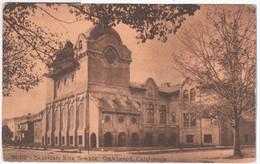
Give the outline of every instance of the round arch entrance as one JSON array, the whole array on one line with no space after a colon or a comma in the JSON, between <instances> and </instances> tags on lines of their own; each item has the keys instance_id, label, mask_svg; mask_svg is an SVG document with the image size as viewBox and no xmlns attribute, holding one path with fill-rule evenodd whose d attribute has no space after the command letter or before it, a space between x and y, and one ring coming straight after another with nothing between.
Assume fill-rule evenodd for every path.
<instances>
[{"instance_id":1,"label":"round arch entrance","mask_svg":"<svg viewBox=\"0 0 260 164\"><path fill-rule=\"evenodd\" d=\"M165 144L165 135L163 134L159 134L158 139L158 143L160 146L164 146Z\"/></svg>"},{"instance_id":2,"label":"round arch entrance","mask_svg":"<svg viewBox=\"0 0 260 164\"><path fill-rule=\"evenodd\" d=\"M178 138L176 133L172 133L174 134L171 134L169 143L170 143L171 146L176 146L177 144L177 140Z\"/></svg>"},{"instance_id":3,"label":"round arch entrance","mask_svg":"<svg viewBox=\"0 0 260 164\"><path fill-rule=\"evenodd\" d=\"M153 146L153 135L150 133L146 133L144 140L144 146L148 146L146 147L150 146Z\"/></svg>"},{"instance_id":4,"label":"round arch entrance","mask_svg":"<svg viewBox=\"0 0 260 164\"><path fill-rule=\"evenodd\" d=\"M108 132L104 134L104 147L112 147L112 134L109 132Z\"/></svg>"},{"instance_id":5,"label":"round arch entrance","mask_svg":"<svg viewBox=\"0 0 260 164\"><path fill-rule=\"evenodd\" d=\"M96 137L95 133L92 133L91 136L91 146L92 148L96 148Z\"/></svg>"},{"instance_id":6,"label":"round arch entrance","mask_svg":"<svg viewBox=\"0 0 260 164\"><path fill-rule=\"evenodd\" d=\"M126 134L123 132L119 134L118 137L118 146L122 146L120 147L125 146L126 146Z\"/></svg>"},{"instance_id":7,"label":"round arch entrance","mask_svg":"<svg viewBox=\"0 0 260 164\"><path fill-rule=\"evenodd\" d=\"M131 145L135 147L138 146L139 142L139 137L137 133L133 133L131 137Z\"/></svg>"}]
</instances>

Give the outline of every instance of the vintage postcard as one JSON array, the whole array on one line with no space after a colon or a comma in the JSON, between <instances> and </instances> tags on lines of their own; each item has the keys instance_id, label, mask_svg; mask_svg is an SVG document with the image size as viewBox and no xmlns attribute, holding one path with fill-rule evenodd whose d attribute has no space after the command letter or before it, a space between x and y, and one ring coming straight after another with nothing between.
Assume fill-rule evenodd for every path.
<instances>
[{"instance_id":1,"label":"vintage postcard","mask_svg":"<svg viewBox=\"0 0 260 164\"><path fill-rule=\"evenodd\" d=\"M2 96L2 155L3 161L10 162L147 162L155 163L170 162L242 163L255 162L256 144L256 5L248 5L147 4L104 4L56 3L6 3L3 7Z\"/></svg>"}]
</instances>

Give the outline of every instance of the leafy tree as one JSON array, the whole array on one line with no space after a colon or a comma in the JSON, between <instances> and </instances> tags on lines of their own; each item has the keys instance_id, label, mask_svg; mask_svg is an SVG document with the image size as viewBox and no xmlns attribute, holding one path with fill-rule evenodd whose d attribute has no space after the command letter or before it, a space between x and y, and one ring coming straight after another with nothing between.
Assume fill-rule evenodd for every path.
<instances>
[{"instance_id":1,"label":"leafy tree","mask_svg":"<svg viewBox=\"0 0 260 164\"><path fill-rule=\"evenodd\" d=\"M236 5L219 5L208 7L205 13L206 21L202 22L197 22L193 24L186 30L182 33L181 37L179 37L185 48L183 54L176 54L173 56L177 64L180 71L195 81L203 92L201 102L191 104L189 108L201 109L201 112L196 111L198 116L212 118L216 120L224 120L229 121L234 130L234 156L241 156L239 137L239 120L246 115L254 113L257 105L255 101L256 93L256 15L254 6Z\"/></svg>"},{"instance_id":2,"label":"leafy tree","mask_svg":"<svg viewBox=\"0 0 260 164\"><path fill-rule=\"evenodd\" d=\"M2 141L5 142L9 140L11 140L11 139L13 136L13 132L11 132L11 131L7 125L4 125L2 128Z\"/></svg>"},{"instance_id":3,"label":"leafy tree","mask_svg":"<svg viewBox=\"0 0 260 164\"><path fill-rule=\"evenodd\" d=\"M16 87L27 90L29 90L40 82L41 76L34 71L37 63L34 60L39 60L44 63L49 67L55 58L53 55L63 44L59 40L59 36L57 33L53 33L47 28L39 26L31 19L37 14L42 13L62 23L71 23L57 18L46 10L46 6L56 10L59 8L60 4L50 4L20 3L8 3L4 6L3 15L3 96L10 96L12 90ZM173 33L175 34L185 19L185 15L192 16L194 12L200 8L198 5L158 5L110 4L67 4L69 12L74 15L76 20L84 20L92 22L94 24L102 24L105 28L115 26L120 23L126 24L131 28L136 30L137 34L137 39L143 43L147 40L156 38L164 42L167 41L167 35Z\"/></svg>"}]
</instances>

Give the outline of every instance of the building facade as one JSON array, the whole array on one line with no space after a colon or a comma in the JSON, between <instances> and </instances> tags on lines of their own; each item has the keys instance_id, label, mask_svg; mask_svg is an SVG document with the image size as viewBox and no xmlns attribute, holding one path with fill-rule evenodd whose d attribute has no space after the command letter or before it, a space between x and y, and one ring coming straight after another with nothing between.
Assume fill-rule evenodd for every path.
<instances>
[{"instance_id":1,"label":"building facade","mask_svg":"<svg viewBox=\"0 0 260 164\"><path fill-rule=\"evenodd\" d=\"M221 145L221 132L220 127L212 124L210 120L203 119L199 120L194 119L183 107L184 101L197 101L199 98L199 91L187 80L180 85L172 85L165 83L160 86L151 78L147 79L144 83L140 84L130 82L131 51L123 43L118 33L112 28L103 28L99 26L94 26L87 32L79 35L78 40L75 46L70 42L67 42L65 47L56 53L56 58L53 65L49 73L48 86L46 102L46 108L43 112L41 139L41 144L45 146L88 147L137 146L177 146L181 144L204 145Z\"/></svg>"}]
</instances>

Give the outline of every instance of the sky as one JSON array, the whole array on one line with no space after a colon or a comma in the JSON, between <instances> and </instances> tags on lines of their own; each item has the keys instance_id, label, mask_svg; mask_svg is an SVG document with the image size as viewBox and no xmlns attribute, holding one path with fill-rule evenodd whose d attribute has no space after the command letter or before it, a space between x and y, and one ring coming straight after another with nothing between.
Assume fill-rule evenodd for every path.
<instances>
[{"instance_id":1,"label":"sky","mask_svg":"<svg viewBox=\"0 0 260 164\"><path fill-rule=\"evenodd\" d=\"M158 87L165 82L170 82L172 85L181 83L184 79L182 75L175 69L175 65L171 56L174 52L181 50L181 46L176 36L177 35L169 35L167 43L163 43L155 39L144 43L137 44L136 31L123 24L119 24L115 29L121 37L123 44L127 46L132 52L132 62L130 66L130 81L144 83L151 76L156 82ZM2 118L10 118L24 115L30 113L37 113L45 108L46 86L45 80L33 89L28 92L19 89L15 89L11 97L3 97L3 103ZM43 13L37 13L33 19L38 25L45 26L51 29L52 32L62 32L63 34L62 40L69 40L75 44L79 34L86 32L92 25L90 22L84 21L78 21L70 24L62 23ZM67 8L64 6L58 7L58 11L59 12L47 9L55 17L72 23L75 19L74 16L67 12ZM194 16L188 17L181 28L185 28L188 23L193 21L201 16L201 11L196 11Z\"/></svg>"}]
</instances>

